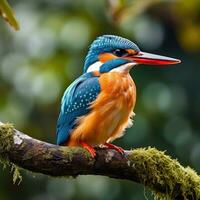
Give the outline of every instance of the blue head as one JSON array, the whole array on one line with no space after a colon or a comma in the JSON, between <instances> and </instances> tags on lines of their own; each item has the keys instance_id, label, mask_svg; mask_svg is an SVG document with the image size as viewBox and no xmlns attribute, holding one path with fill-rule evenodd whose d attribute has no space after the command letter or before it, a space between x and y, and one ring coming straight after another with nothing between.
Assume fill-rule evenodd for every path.
<instances>
[{"instance_id":1,"label":"blue head","mask_svg":"<svg viewBox=\"0 0 200 200\"><path fill-rule=\"evenodd\" d=\"M133 66L137 64L151 64L155 65L172 64L179 62L179 60L174 59L167 57L159 56L142 52L141 52L139 48L136 44L129 40L119 36L111 35L103 35L94 40L90 47L88 54L87 54L84 66L84 73L92 71L99 71L102 73L108 72L112 70L117 70L120 66L121 68L121 70L126 68L129 69ZM124 66L124 68L121 67L122 66Z\"/></svg>"},{"instance_id":2,"label":"blue head","mask_svg":"<svg viewBox=\"0 0 200 200\"><path fill-rule=\"evenodd\" d=\"M86 57L84 68L84 73L91 70L92 72L91 66L93 65L93 69L94 68L99 67L109 61L117 59L121 62L127 62L127 60L122 59L122 56L129 54L127 50L134 50L131 52L135 53L139 52L140 50L137 45L132 42L129 40L118 36L110 35L104 35L99 37L95 40L93 42ZM95 67L93 63L96 63L96 67Z\"/></svg>"}]
</instances>

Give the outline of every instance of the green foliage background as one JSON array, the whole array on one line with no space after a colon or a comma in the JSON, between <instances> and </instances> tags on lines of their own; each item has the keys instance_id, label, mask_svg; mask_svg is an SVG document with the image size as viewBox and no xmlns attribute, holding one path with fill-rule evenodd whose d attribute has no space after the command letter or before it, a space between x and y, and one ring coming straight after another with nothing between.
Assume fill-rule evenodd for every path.
<instances>
[{"instance_id":1,"label":"green foliage background","mask_svg":"<svg viewBox=\"0 0 200 200\"><path fill-rule=\"evenodd\" d=\"M127 130L127 135L115 142L126 149L149 146L154 146L161 150L165 150L185 165L189 165L200 172L200 125L199 121L200 115L200 70L199 66L200 58L200 14L200 1L194 0L189 1L183 0L176 1L168 0L109 0L105 1L101 0L94 1L90 0L38 0L20 1L9 1L13 7L20 24L20 32L15 32L9 28L1 18L0 23L0 121L13 123L19 129L33 137L50 142L55 143L55 129L57 117L59 112L60 100L65 88L77 77L82 73L83 62L89 45L96 36L104 34L114 34L126 37L137 43L143 51L161 54L182 59L182 64L162 68L145 66L137 66L132 71L132 76L136 83L138 95L135 111L136 115L133 127ZM41 175L23 173L23 180L20 186L12 185L12 177L8 170L1 169L0 178L0 199L4 200L21 199L35 200L94 199L104 200L121 199L145 199L144 193L151 199L147 191L141 186L128 181L114 180L105 177L91 176L83 176L76 179L55 179Z\"/></svg>"}]
</instances>

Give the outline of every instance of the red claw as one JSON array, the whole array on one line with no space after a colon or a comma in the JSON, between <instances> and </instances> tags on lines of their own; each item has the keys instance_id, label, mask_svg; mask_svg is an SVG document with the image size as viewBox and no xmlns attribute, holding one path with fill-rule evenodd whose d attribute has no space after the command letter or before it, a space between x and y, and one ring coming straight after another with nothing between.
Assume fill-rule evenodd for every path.
<instances>
[{"instance_id":1,"label":"red claw","mask_svg":"<svg viewBox=\"0 0 200 200\"><path fill-rule=\"evenodd\" d=\"M82 146L84 148L89 152L93 159L94 158L96 157L96 152L94 148L88 144L84 142L80 142L80 143Z\"/></svg>"},{"instance_id":2,"label":"red claw","mask_svg":"<svg viewBox=\"0 0 200 200\"><path fill-rule=\"evenodd\" d=\"M107 147L107 148L116 150L118 152L123 155L125 154L125 153L124 149L115 145L108 143L103 144Z\"/></svg>"}]
</instances>

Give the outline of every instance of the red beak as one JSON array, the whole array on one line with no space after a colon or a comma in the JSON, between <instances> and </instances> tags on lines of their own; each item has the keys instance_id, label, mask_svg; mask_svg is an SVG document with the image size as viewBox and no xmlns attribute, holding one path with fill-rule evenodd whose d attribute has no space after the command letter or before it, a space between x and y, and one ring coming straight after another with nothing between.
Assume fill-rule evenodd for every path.
<instances>
[{"instance_id":1,"label":"red beak","mask_svg":"<svg viewBox=\"0 0 200 200\"><path fill-rule=\"evenodd\" d=\"M165 65L176 64L182 62L178 59L170 58L171 57L162 56L154 54L152 54L144 52L140 52L136 55L130 56L128 56L128 60L129 59L133 61L138 64L156 65Z\"/></svg>"}]
</instances>

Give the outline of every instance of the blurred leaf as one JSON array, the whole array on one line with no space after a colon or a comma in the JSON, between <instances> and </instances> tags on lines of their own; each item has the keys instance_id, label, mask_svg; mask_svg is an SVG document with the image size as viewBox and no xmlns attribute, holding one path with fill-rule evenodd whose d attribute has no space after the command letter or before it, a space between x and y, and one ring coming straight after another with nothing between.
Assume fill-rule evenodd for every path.
<instances>
[{"instance_id":1,"label":"blurred leaf","mask_svg":"<svg viewBox=\"0 0 200 200\"><path fill-rule=\"evenodd\" d=\"M128 17L133 16L131 17L135 17L146 11L148 8L154 5L162 2L164 0L148 0L144 1L138 0L131 1L119 0L107 0L109 11L110 14L112 19L114 23L120 22L124 20Z\"/></svg>"},{"instance_id":2,"label":"blurred leaf","mask_svg":"<svg viewBox=\"0 0 200 200\"><path fill-rule=\"evenodd\" d=\"M14 28L16 31L19 30L19 25L15 17L14 13L12 9L8 3L7 0L0 0L0 14L4 19L6 21L10 24L10 26Z\"/></svg>"},{"instance_id":3,"label":"blurred leaf","mask_svg":"<svg viewBox=\"0 0 200 200\"><path fill-rule=\"evenodd\" d=\"M194 51L194 52L197 51L197 53L200 49L200 37L199 39L200 32L200 28L199 24L194 24L196 23L191 24L187 24L187 22L183 27L179 28L178 32L177 30L179 36L178 38L180 42L180 43L185 50Z\"/></svg>"},{"instance_id":4,"label":"blurred leaf","mask_svg":"<svg viewBox=\"0 0 200 200\"><path fill-rule=\"evenodd\" d=\"M173 15L176 16L176 25L177 23L176 29L178 37L176 38L179 40L180 44L185 50L190 51L198 52L200 49L200 36L199 38L200 30L200 26L199 22L200 18L199 12L200 14L200 1L178 1L175 5L174 3L173 11Z\"/></svg>"}]
</instances>

